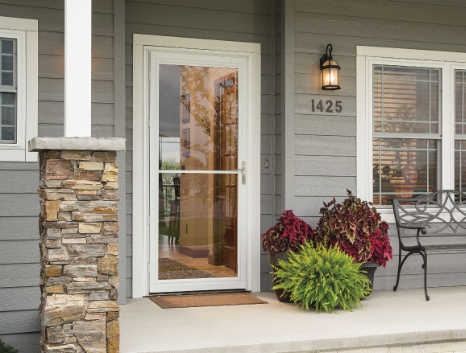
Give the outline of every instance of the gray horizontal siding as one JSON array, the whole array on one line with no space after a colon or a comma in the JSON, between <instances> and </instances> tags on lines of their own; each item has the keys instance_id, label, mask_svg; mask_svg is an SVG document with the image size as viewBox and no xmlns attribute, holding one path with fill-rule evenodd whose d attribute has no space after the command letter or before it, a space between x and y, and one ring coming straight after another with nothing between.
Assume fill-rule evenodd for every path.
<instances>
[{"instance_id":1,"label":"gray horizontal siding","mask_svg":"<svg viewBox=\"0 0 466 353\"><path fill-rule=\"evenodd\" d=\"M373 20L377 19L384 20L390 20L402 22L408 22L411 24L437 24L464 27L464 13L455 7L443 6L446 3L442 2L442 6L435 4L430 5L424 2L420 7L418 3L409 3L401 1L397 2L387 2L360 0L334 0L332 3L332 13L335 15L340 15ZM328 4L318 0L295 0L295 10L303 15L307 13L318 14L329 14Z\"/></svg>"},{"instance_id":2,"label":"gray horizontal siding","mask_svg":"<svg viewBox=\"0 0 466 353\"><path fill-rule=\"evenodd\" d=\"M271 226L274 210L274 133L275 129L274 116L274 72L275 64L273 42L272 11L271 2L266 0L241 0L237 2L233 2L226 0L196 0L188 2L179 0L141 0L126 2L126 105L128 149L126 153L127 171L127 197L128 201L127 214L127 235L129 244L131 236L132 165L132 44L133 34L147 34L194 38L260 43L262 56L261 65L261 113L261 127L262 131L261 142L261 220L268 221L261 229ZM131 273L127 271L126 275L128 286L131 282ZM127 255L128 264L132 261L131 254L128 250ZM264 167L265 159L268 160L269 168ZM131 296L131 290L127 287L127 295Z\"/></svg>"},{"instance_id":3,"label":"gray horizontal siding","mask_svg":"<svg viewBox=\"0 0 466 353\"><path fill-rule=\"evenodd\" d=\"M8 334L0 334L0 336L5 343L13 346L18 349L20 353L25 353L40 352L41 348L39 342L40 338L40 334L38 332L36 333Z\"/></svg>"},{"instance_id":4,"label":"gray horizontal siding","mask_svg":"<svg viewBox=\"0 0 466 353\"><path fill-rule=\"evenodd\" d=\"M39 259L35 255L32 260L24 261L24 258L16 260L14 259L5 264L2 265L2 269L0 272L0 283L2 283L3 288L35 286L39 285L40 279L40 268ZM34 253L36 252L38 245L36 240L33 249ZM16 263L21 261L23 263ZM11 245L9 248L12 249ZM16 243L20 243L19 241Z\"/></svg>"},{"instance_id":5,"label":"gray horizontal siding","mask_svg":"<svg viewBox=\"0 0 466 353\"><path fill-rule=\"evenodd\" d=\"M295 159L295 213L313 226L317 225L321 205L336 196L338 201L342 201L348 188L357 193L356 184L356 46L390 47L429 50L466 52L466 43L463 37L465 26L466 2L456 0L403 0L392 2L369 0L335 0L332 5L316 0L294 0L295 8ZM465 253L454 252L429 255L429 286L466 285ZM328 43L332 43L334 59L341 65L341 90L330 92L321 91L319 59ZM395 282L398 257L398 241L393 224L389 232L394 251L394 259L384 268L379 268L376 273L375 289L391 289ZM399 288L423 287L423 276L420 256L407 259ZM339 114L334 111L330 114L317 110L312 112L311 99L316 103L321 100L325 103L328 99L342 101L343 111ZM431 239L431 241L447 242L451 239Z\"/></svg>"},{"instance_id":6,"label":"gray horizontal siding","mask_svg":"<svg viewBox=\"0 0 466 353\"><path fill-rule=\"evenodd\" d=\"M9 323L6 325L2 326L3 335L8 334L14 334L20 332L28 333L32 332L36 332L40 331L40 326L38 318L39 316L39 310L38 309L34 310L28 310L12 312L0 312L0 323Z\"/></svg>"},{"instance_id":7,"label":"gray horizontal siding","mask_svg":"<svg viewBox=\"0 0 466 353\"><path fill-rule=\"evenodd\" d=\"M39 242L38 220L39 205L34 205L32 213L35 215L31 216L22 216L14 215L10 217L6 216L0 216L0 229L2 230L1 239L3 241L9 241L13 240L26 241L33 240ZM35 195L28 195L28 202L32 202L37 201ZM20 209L16 208L16 212L20 212ZM6 202L4 198L2 203ZM1 279L0 283L2 283Z\"/></svg>"},{"instance_id":8,"label":"gray horizontal siding","mask_svg":"<svg viewBox=\"0 0 466 353\"><path fill-rule=\"evenodd\" d=\"M295 135L295 151L296 155L312 155L335 156L356 156L356 137L336 136L306 135Z\"/></svg>"},{"instance_id":9,"label":"gray horizontal siding","mask_svg":"<svg viewBox=\"0 0 466 353\"><path fill-rule=\"evenodd\" d=\"M39 352L39 323L38 310L40 298L39 281L39 242L38 225L39 203L37 192L39 178L38 163L0 162L0 337L7 343L19 349L20 353ZM39 19L39 111L39 136L63 137L64 93L64 1L48 0L39 1L29 0L0 0L0 11L2 16ZM92 68L92 136L115 137L114 74L114 39L113 0L94 0L93 5ZM124 172L122 178L124 183Z\"/></svg>"},{"instance_id":10,"label":"gray horizontal siding","mask_svg":"<svg viewBox=\"0 0 466 353\"><path fill-rule=\"evenodd\" d=\"M204 10L217 10L223 13L227 11L254 14L270 15L269 0L257 0L253 1L247 0L237 0L233 2L229 1L207 0L190 0L188 3L184 0L138 0L139 3L146 3L162 5L166 5Z\"/></svg>"},{"instance_id":11,"label":"gray horizontal siding","mask_svg":"<svg viewBox=\"0 0 466 353\"><path fill-rule=\"evenodd\" d=\"M338 136L356 136L356 118L351 116L347 117L341 115L337 116L309 115L295 114L295 134L304 135Z\"/></svg>"},{"instance_id":12,"label":"gray horizontal siding","mask_svg":"<svg viewBox=\"0 0 466 353\"><path fill-rule=\"evenodd\" d=\"M239 13L239 12L222 9L198 8L187 6L186 2L177 6L160 4L145 2L129 1L127 4L127 10L126 17L127 23L135 23L148 24L160 26L178 27L190 29L202 29L212 31L222 31L241 32L251 34L256 34L269 35L270 29L270 14ZM224 3L227 1L219 1L219 3Z\"/></svg>"}]
</instances>

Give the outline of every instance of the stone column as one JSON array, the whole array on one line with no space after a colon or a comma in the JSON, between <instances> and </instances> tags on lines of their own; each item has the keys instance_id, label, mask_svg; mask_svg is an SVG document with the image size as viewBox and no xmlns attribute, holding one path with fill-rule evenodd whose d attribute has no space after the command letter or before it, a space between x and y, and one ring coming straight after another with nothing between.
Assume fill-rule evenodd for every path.
<instances>
[{"instance_id":1,"label":"stone column","mask_svg":"<svg viewBox=\"0 0 466 353\"><path fill-rule=\"evenodd\" d=\"M118 239L119 224L118 219L118 164L115 163L116 151L124 150L125 139L67 138L37 138L30 141L30 150L40 152L40 182L38 192L40 199L40 245L41 271L40 275L41 297L40 312L42 353L57 352L76 352L111 353L119 352L119 307L117 303L119 278L117 269L119 260Z\"/></svg>"}]
</instances>

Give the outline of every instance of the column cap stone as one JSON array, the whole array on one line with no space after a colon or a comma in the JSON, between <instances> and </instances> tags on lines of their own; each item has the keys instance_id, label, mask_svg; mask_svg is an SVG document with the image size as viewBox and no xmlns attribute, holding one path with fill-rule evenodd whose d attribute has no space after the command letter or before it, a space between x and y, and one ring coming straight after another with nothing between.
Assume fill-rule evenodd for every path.
<instances>
[{"instance_id":1,"label":"column cap stone","mask_svg":"<svg viewBox=\"0 0 466 353\"><path fill-rule=\"evenodd\" d=\"M126 149L125 145L126 139L124 138L113 138L91 137L59 137L55 138L43 137L35 137L29 141L29 152L39 152L45 150L58 150L101 151L125 151Z\"/></svg>"}]
</instances>

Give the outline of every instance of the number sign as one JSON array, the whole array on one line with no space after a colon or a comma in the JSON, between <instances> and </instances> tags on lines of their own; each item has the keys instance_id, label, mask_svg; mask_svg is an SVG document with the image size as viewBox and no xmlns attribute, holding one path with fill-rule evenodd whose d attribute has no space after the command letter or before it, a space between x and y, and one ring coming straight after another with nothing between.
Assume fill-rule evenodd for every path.
<instances>
[{"instance_id":1,"label":"number sign","mask_svg":"<svg viewBox=\"0 0 466 353\"><path fill-rule=\"evenodd\" d=\"M324 104L323 100L319 100L316 106L315 101L316 100L312 99L312 112L316 112L316 110L327 113L334 113L332 112L341 113L342 111L342 101L338 100L337 99L334 103L332 100L327 100Z\"/></svg>"}]
</instances>

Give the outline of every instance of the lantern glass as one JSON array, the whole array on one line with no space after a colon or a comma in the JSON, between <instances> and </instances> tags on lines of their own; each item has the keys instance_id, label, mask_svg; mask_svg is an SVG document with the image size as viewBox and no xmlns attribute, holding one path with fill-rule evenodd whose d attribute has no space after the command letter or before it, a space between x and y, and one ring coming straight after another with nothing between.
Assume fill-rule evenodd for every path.
<instances>
[{"instance_id":1,"label":"lantern glass","mask_svg":"<svg viewBox=\"0 0 466 353\"><path fill-rule=\"evenodd\" d=\"M338 63L333 60L327 60L322 66L322 88L325 89L331 90L340 89L339 82L339 68Z\"/></svg>"}]
</instances>

